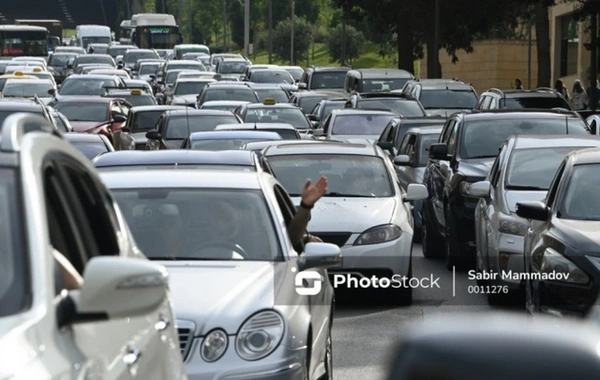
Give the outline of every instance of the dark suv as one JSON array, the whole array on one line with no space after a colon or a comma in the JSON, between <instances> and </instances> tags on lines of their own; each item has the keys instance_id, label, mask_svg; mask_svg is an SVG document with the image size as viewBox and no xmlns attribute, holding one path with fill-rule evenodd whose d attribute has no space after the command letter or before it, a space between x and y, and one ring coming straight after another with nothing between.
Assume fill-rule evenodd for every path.
<instances>
[{"instance_id":1,"label":"dark suv","mask_svg":"<svg viewBox=\"0 0 600 380\"><path fill-rule=\"evenodd\" d=\"M343 92L347 73L351 69L347 67L320 67L310 66L305 71L298 84L298 88L302 90L333 90Z\"/></svg>"},{"instance_id":2,"label":"dark suv","mask_svg":"<svg viewBox=\"0 0 600 380\"><path fill-rule=\"evenodd\" d=\"M533 108L540 109L547 109L560 108L572 110L572 108L568 101L565 100L561 94L550 88L541 88L530 90L501 90L496 88L492 88L482 93L474 109L481 110L506 109L529 109Z\"/></svg>"},{"instance_id":3,"label":"dark suv","mask_svg":"<svg viewBox=\"0 0 600 380\"><path fill-rule=\"evenodd\" d=\"M474 261L475 244L474 213L479 199L470 195L470 187L475 182L485 180L503 142L511 135L559 135L564 134L589 135L588 126L576 113L558 110L532 110L519 112L497 110L485 112L458 113L453 115L446 121L438 142L430 147L430 160L426 168L423 181L429 192L429 198L424 201L422 235L423 252L426 257L445 255L448 270L457 265L463 266Z\"/></svg>"},{"instance_id":4,"label":"dark suv","mask_svg":"<svg viewBox=\"0 0 600 380\"><path fill-rule=\"evenodd\" d=\"M477 94L471 85L454 79L426 79L422 80L412 80L407 82L401 92L412 95L412 97L418 100L426 111L431 115L440 116L448 116L455 112L472 110L476 104L478 100Z\"/></svg>"}]
</instances>

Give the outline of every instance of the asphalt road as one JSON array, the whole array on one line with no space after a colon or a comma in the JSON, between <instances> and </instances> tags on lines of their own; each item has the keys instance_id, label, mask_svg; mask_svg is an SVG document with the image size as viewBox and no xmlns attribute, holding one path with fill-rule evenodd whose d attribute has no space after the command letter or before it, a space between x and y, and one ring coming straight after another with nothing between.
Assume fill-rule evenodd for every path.
<instances>
[{"instance_id":1,"label":"asphalt road","mask_svg":"<svg viewBox=\"0 0 600 380\"><path fill-rule=\"evenodd\" d=\"M433 276L439 279L439 288L415 289L413 293L413 306L403 307L381 306L368 299L362 298L358 299L345 293L336 308L333 332L334 360L334 379L345 380L363 379L376 380L385 379L391 361L389 357L392 348L404 329L409 328L416 323L440 321L450 315L500 311L522 313L522 307L493 307L488 305L486 295L476 294L470 286L476 285L475 281L468 280L467 272L448 271L442 261L426 259L423 257L420 244L413 247L413 277L420 278Z\"/></svg>"}]
</instances>

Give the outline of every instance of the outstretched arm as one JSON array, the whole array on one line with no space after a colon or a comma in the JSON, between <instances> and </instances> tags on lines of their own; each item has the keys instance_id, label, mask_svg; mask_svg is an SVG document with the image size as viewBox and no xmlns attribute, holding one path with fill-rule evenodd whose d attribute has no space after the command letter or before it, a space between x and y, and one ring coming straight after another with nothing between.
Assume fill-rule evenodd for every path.
<instances>
[{"instance_id":1,"label":"outstretched arm","mask_svg":"<svg viewBox=\"0 0 600 380\"><path fill-rule=\"evenodd\" d=\"M291 241L294 246L301 244L306 233L306 229L311 217L311 210L315 203L327 192L327 178L323 176L312 186L309 179L304 186L301 197L301 204L294 217L291 221L288 227L288 233Z\"/></svg>"}]
</instances>

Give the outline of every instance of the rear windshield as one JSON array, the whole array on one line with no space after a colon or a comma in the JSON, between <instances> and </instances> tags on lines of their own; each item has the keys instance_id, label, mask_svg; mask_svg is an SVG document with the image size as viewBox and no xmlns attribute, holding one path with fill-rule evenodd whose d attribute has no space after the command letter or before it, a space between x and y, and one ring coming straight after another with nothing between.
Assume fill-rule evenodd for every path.
<instances>
[{"instance_id":1,"label":"rear windshield","mask_svg":"<svg viewBox=\"0 0 600 380\"><path fill-rule=\"evenodd\" d=\"M331 135L375 135L380 136L383 131L389 122L394 116L390 115L349 115L345 116L339 116L335 118Z\"/></svg>"},{"instance_id":2,"label":"rear windshield","mask_svg":"<svg viewBox=\"0 0 600 380\"><path fill-rule=\"evenodd\" d=\"M241 85L240 88L232 89L225 89L211 88L205 89L204 93L204 97L203 101L224 101L228 100L235 101L243 101L255 103L258 102L254 91L244 88Z\"/></svg>"},{"instance_id":3,"label":"rear windshield","mask_svg":"<svg viewBox=\"0 0 600 380\"><path fill-rule=\"evenodd\" d=\"M168 122L167 126L165 139L172 139L176 140L181 139L185 139L192 133L197 132L214 130L218 125L225 124L234 124L239 123L238 119L232 114L231 116L219 116L197 115L191 115L188 117L171 117Z\"/></svg>"},{"instance_id":4,"label":"rear windshield","mask_svg":"<svg viewBox=\"0 0 600 380\"><path fill-rule=\"evenodd\" d=\"M89 159L91 160L99 155L108 151L105 145L100 143L74 143L73 145L80 151Z\"/></svg>"},{"instance_id":5,"label":"rear windshield","mask_svg":"<svg viewBox=\"0 0 600 380\"><path fill-rule=\"evenodd\" d=\"M313 72L311 81L310 85L310 89L343 89L346 77L346 72L322 71L324 72Z\"/></svg>"},{"instance_id":6,"label":"rear windshield","mask_svg":"<svg viewBox=\"0 0 600 380\"><path fill-rule=\"evenodd\" d=\"M528 109L532 108L537 109L546 109L559 108L572 109L568 102L564 99L560 97L522 97L520 98L508 98L500 100L500 108L515 109Z\"/></svg>"},{"instance_id":7,"label":"rear windshield","mask_svg":"<svg viewBox=\"0 0 600 380\"><path fill-rule=\"evenodd\" d=\"M156 111L138 112L134 113L134 119L130 128L132 133L143 131L148 131L154 129L157 122L160 117L165 111L160 110Z\"/></svg>"},{"instance_id":8,"label":"rear windshield","mask_svg":"<svg viewBox=\"0 0 600 380\"><path fill-rule=\"evenodd\" d=\"M478 99L476 95L473 91L457 90L422 90L419 101L425 109L474 109Z\"/></svg>"},{"instance_id":9,"label":"rear windshield","mask_svg":"<svg viewBox=\"0 0 600 380\"><path fill-rule=\"evenodd\" d=\"M381 98L377 99L365 99L357 101L357 108L362 109L389 109L396 112L405 117L417 117L426 116L424 109L420 106L419 102L411 100L402 100L391 98Z\"/></svg>"}]
</instances>

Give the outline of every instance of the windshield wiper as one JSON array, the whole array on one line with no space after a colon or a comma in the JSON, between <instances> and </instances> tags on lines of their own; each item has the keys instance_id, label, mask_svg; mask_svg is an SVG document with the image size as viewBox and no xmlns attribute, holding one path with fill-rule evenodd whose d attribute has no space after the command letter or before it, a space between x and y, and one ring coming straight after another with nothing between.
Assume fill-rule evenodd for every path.
<instances>
[{"instance_id":1,"label":"windshield wiper","mask_svg":"<svg viewBox=\"0 0 600 380\"><path fill-rule=\"evenodd\" d=\"M372 198L376 196L371 194L367 195L353 194L348 194L336 192L330 192L326 194L325 195L325 196L336 197L358 198Z\"/></svg>"},{"instance_id":2,"label":"windshield wiper","mask_svg":"<svg viewBox=\"0 0 600 380\"><path fill-rule=\"evenodd\" d=\"M548 189L543 188L536 186L515 185L509 185L505 188L508 190L513 190L532 191L547 191Z\"/></svg>"}]
</instances>

